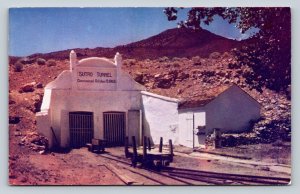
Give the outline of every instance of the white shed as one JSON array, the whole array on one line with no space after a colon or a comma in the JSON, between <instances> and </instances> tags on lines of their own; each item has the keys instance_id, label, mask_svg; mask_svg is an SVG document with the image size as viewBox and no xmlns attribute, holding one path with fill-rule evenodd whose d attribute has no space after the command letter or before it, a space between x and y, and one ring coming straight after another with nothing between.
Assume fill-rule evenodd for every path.
<instances>
[{"instance_id":1,"label":"white shed","mask_svg":"<svg viewBox=\"0 0 300 194\"><path fill-rule=\"evenodd\" d=\"M222 92L210 98L205 98L195 103L186 102L179 105L179 143L189 147L203 147L205 144L205 139L207 135L213 132L213 129L218 128L222 132L242 132L248 129L250 121L259 119L261 115L260 114L261 105L252 97L238 86L234 84Z\"/></svg>"}]
</instances>

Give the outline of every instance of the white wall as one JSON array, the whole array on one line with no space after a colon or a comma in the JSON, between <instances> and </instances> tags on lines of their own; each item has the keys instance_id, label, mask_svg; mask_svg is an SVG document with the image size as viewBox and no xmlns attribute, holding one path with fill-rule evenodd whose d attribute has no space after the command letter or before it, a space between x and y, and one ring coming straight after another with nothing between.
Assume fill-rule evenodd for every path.
<instances>
[{"instance_id":1,"label":"white wall","mask_svg":"<svg viewBox=\"0 0 300 194\"><path fill-rule=\"evenodd\" d=\"M91 91L82 91L52 90L51 107L51 114L52 116L51 123L57 136L60 140L60 145L63 147L68 147L69 143L69 120L64 117L68 117L68 112L79 111L86 111L93 112L94 120L94 134L95 138L103 138L103 112L112 111L118 111L126 113L126 120L128 110L134 109L135 110L139 110L141 106L141 96L139 91L97 91L99 92ZM126 135L134 132L129 132L126 123ZM65 116L62 117L63 112Z\"/></svg>"},{"instance_id":2,"label":"white wall","mask_svg":"<svg viewBox=\"0 0 300 194\"><path fill-rule=\"evenodd\" d=\"M205 106L206 112L206 126L208 133L212 132L213 128L220 128L221 132L232 131L243 131L247 129L250 120L255 120L260 118L260 104L251 97L237 86L234 85L222 93L212 101Z\"/></svg>"},{"instance_id":3,"label":"white wall","mask_svg":"<svg viewBox=\"0 0 300 194\"><path fill-rule=\"evenodd\" d=\"M147 92L142 92L143 117L143 131L145 135L152 138L154 144L159 144L161 136L162 138L163 136L164 144L168 144L169 139L171 139L174 145L179 143L178 136L178 100L154 94Z\"/></svg>"}]
</instances>

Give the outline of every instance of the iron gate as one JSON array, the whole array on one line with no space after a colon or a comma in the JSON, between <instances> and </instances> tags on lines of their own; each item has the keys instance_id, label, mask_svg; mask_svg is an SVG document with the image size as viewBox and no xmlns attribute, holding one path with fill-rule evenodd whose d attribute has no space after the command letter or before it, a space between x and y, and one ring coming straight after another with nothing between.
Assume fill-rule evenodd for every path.
<instances>
[{"instance_id":1,"label":"iron gate","mask_svg":"<svg viewBox=\"0 0 300 194\"><path fill-rule=\"evenodd\" d=\"M90 143L93 137L93 113L91 112L70 112L69 114L69 118L70 138L70 146L73 148L78 148L86 145L86 143Z\"/></svg>"},{"instance_id":2,"label":"iron gate","mask_svg":"<svg viewBox=\"0 0 300 194\"><path fill-rule=\"evenodd\" d=\"M104 138L107 142L107 145L110 146L122 146L124 145L125 137L125 113L123 112L105 112L104 114L103 112L104 124Z\"/></svg>"}]
</instances>

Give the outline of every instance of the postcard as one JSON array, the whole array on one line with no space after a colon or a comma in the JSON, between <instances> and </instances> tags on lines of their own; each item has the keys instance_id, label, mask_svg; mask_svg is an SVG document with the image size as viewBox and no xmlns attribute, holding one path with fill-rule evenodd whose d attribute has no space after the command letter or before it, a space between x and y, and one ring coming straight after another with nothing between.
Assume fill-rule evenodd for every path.
<instances>
[{"instance_id":1,"label":"postcard","mask_svg":"<svg viewBox=\"0 0 300 194\"><path fill-rule=\"evenodd\" d=\"M145 8L10 8L9 15L9 185L223 185L291 185L291 12L289 7L190 7L183 8L169 7Z\"/></svg>"}]
</instances>

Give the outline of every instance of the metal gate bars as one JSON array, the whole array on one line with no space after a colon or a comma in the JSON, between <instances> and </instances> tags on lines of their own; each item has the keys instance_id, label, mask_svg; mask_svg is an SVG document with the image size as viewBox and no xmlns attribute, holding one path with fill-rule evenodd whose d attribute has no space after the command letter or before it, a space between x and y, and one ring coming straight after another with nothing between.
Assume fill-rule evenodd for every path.
<instances>
[{"instance_id":1,"label":"metal gate bars","mask_svg":"<svg viewBox=\"0 0 300 194\"><path fill-rule=\"evenodd\" d=\"M86 145L86 143L90 143L93 137L93 113L91 112L70 112L69 115L70 138L70 146L73 148L77 148L82 147Z\"/></svg>"},{"instance_id":2,"label":"metal gate bars","mask_svg":"<svg viewBox=\"0 0 300 194\"><path fill-rule=\"evenodd\" d=\"M107 146L123 146L125 141L125 113L123 112L105 112L104 114L103 112L104 130L104 138L107 142Z\"/></svg>"}]
</instances>

